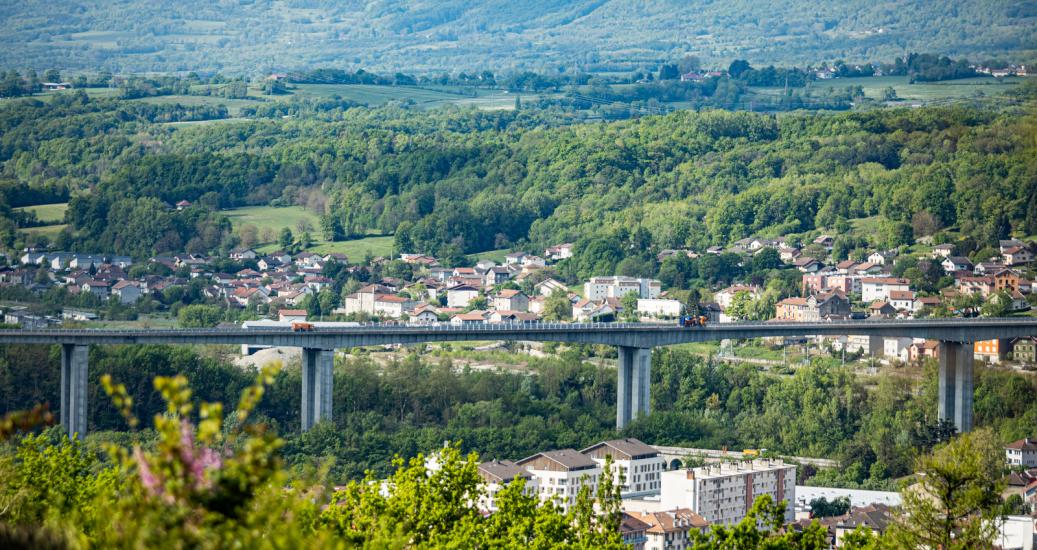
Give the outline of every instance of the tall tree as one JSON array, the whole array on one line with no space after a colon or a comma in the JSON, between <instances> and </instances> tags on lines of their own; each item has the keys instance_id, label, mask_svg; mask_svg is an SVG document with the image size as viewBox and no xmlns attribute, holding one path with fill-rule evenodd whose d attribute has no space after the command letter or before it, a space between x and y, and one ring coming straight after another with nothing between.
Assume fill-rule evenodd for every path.
<instances>
[{"instance_id":1,"label":"tall tree","mask_svg":"<svg viewBox=\"0 0 1037 550\"><path fill-rule=\"evenodd\" d=\"M891 541L903 548L939 548L950 550L992 547L997 531L995 519L1000 508L1002 487L1001 474L1003 456L991 430L983 429L962 435L918 460L916 469L919 473L918 482L903 491L903 508L888 535Z\"/></svg>"}]
</instances>

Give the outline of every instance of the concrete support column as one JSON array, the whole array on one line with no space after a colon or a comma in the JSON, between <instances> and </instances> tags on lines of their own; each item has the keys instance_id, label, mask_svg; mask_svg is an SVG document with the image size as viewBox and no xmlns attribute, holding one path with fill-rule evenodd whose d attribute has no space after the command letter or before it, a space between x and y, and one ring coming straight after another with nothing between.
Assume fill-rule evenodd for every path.
<instances>
[{"instance_id":1,"label":"concrete support column","mask_svg":"<svg viewBox=\"0 0 1037 550\"><path fill-rule=\"evenodd\" d=\"M618 346L619 361L617 376L617 430L623 429L632 419L648 414L650 406L650 373L651 349L645 348Z\"/></svg>"},{"instance_id":2,"label":"concrete support column","mask_svg":"<svg viewBox=\"0 0 1037 550\"><path fill-rule=\"evenodd\" d=\"M972 425L973 377L973 366L974 356L972 343L945 342L941 341L939 349L938 389L938 415L941 420L953 421L959 433L971 431Z\"/></svg>"},{"instance_id":3,"label":"concrete support column","mask_svg":"<svg viewBox=\"0 0 1037 550\"><path fill-rule=\"evenodd\" d=\"M628 424L632 417L632 401L633 351L635 348L619 346L618 351L617 386L617 430L621 430Z\"/></svg>"},{"instance_id":4,"label":"concrete support column","mask_svg":"<svg viewBox=\"0 0 1037 550\"><path fill-rule=\"evenodd\" d=\"M85 345L62 344L61 356L60 413L60 421L70 438L85 437L87 430L87 395L88 355L89 347Z\"/></svg>"},{"instance_id":5,"label":"concrete support column","mask_svg":"<svg viewBox=\"0 0 1037 550\"><path fill-rule=\"evenodd\" d=\"M651 350L647 348L634 348L633 353L633 381L632 394L633 398L632 403L632 417L635 418L648 415L650 408L650 382Z\"/></svg>"},{"instance_id":6,"label":"concrete support column","mask_svg":"<svg viewBox=\"0 0 1037 550\"><path fill-rule=\"evenodd\" d=\"M971 432L973 425L973 408L974 386L973 382L974 350L973 344L969 343L959 344L958 357L955 370L955 402L954 421L959 433Z\"/></svg>"},{"instance_id":7,"label":"concrete support column","mask_svg":"<svg viewBox=\"0 0 1037 550\"><path fill-rule=\"evenodd\" d=\"M331 420L332 414L332 387L334 350L330 350L315 348L302 348L302 386L301 415L302 431L308 430L317 423L323 420Z\"/></svg>"}]
</instances>

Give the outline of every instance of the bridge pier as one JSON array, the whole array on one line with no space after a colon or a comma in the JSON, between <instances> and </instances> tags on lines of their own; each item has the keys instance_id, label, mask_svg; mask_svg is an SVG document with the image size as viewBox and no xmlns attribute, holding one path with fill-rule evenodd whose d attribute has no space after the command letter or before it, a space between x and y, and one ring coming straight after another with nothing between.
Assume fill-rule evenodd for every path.
<instances>
[{"instance_id":1,"label":"bridge pier","mask_svg":"<svg viewBox=\"0 0 1037 550\"><path fill-rule=\"evenodd\" d=\"M302 384L301 417L302 430L306 431L322 420L332 420L332 390L334 350L315 348L302 348Z\"/></svg>"},{"instance_id":2,"label":"bridge pier","mask_svg":"<svg viewBox=\"0 0 1037 550\"><path fill-rule=\"evenodd\" d=\"M60 403L60 420L69 438L85 437L87 430L87 393L88 359L89 345L62 344L61 352Z\"/></svg>"},{"instance_id":3,"label":"bridge pier","mask_svg":"<svg viewBox=\"0 0 1037 550\"><path fill-rule=\"evenodd\" d=\"M967 343L941 341L939 349L938 388L938 419L953 421L959 433L969 432L972 428L973 398L973 365L974 361L973 344Z\"/></svg>"},{"instance_id":4,"label":"bridge pier","mask_svg":"<svg viewBox=\"0 0 1037 550\"><path fill-rule=\"evenodd\" d=\"M648 414L650 409L650 381L651 349L626 346L618 346L617 393L617 430L623 429L632 419Z\"/></svg>"}]
</instances>

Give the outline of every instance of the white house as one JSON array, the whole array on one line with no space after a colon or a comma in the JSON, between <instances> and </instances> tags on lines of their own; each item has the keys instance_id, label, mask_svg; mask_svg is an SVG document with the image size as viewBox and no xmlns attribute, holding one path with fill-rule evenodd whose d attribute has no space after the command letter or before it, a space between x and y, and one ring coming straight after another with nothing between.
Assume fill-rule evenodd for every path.
<instances>
[{"instance_id":1,"label":"white house","mask_svg":"<svg viewBox=\"0 0 1037 550\"><path fill-rule=\"evenodd\" d=\"M140 286L136 281L122 280L111 287L112 294L118 298L121 304L132 304L138 301L142 294Z\"/></svg>"},{"instance_id":2,"label":"white house","mask_svg":"<svg viewBox=\"0 0 1037 550\"><path fill-rule=\"evenodd\" d=\"M654 317L667 317L671 318L680 316L683 306L680 301L671 299L638 299L637 304L637 311L643 315Z\"/></svg>"},{"instance_id":3,"label":"white house","mask_svg":"<svg viewBox=\"0 0 1037 550\"><path fill-rule=\"evenodd\" d=\"M569 292L569 290L567 286L553 278L548 278L533 286L536 292L542 296L549 296L556 291Z\"/></svg>"},{"instance_id":4,"label":"white house","mask_svg":"<svg viewBox=\"0 0 1037 550\"><path fill-rule=\"evenodd\" d=\"M446 290L448 307L455 307L464 308L468 306L471 301L479 296L479 289L474 286L464 284L460 284L449 288Z\"/></svg>"},{"instance_id":5,"label":"white house","mask_svg":"<svg viewBox=\"0 0 1037 550\"><path fill-rule=\"evenodd\" d=\"M413 310L410 315L410 321L415 323L430 324L438 322L438 316L431 306L425 306L421 307L418 307Z\"/></svg>"},{"instance_id":6,"label":"white house","mask_svg":"<svg viewBox=\"0 0 1037 550\"><path fill-rule=\"evenodd\" d=\"M914 292L910 291L895 290L889 292L889 298L888 303L895 309L899 311L916 312L916 303Z\"/></svg>"},{"instance_id":7,"label":"white house","mask_svg":"<svg viewBox=\"0 0 1037 550\"><path fill-rule=\"evenodd\" d=\"M623 498L653 494L658 494L661 488L660 483L661 472L665 470L665 461L656 449L636 439L627 438L600 442L582 450L581 453L589 457L604 469L606 456L612 456L612 478L617 481L622 479L621 494Z\"/></svg>"},{"instance_id":8,"label":"white house","mask_svg":"<svg viewBox=\"0 0 1037 550\"><path fill-rule=\"evenodd\" d=\"M307 311L302 309L280 309L278 312L278 320L281 322L305 322L307 319Z\"/></svg>"},{"instance_id":9,"label":"white house","mask_svg":"<svg viewBox=\"0 0 1037 550\"><path fill-rule=\"evenodd\" d=\"M861 281L862 302L869 303L876 301L889 301L889 292L894 291L908 291L910 283L908 279L888 277L864 277Z\"/></svg>"},{"instance_id":10,"label":"white house","mask_svg":"<svg viewBox=\"0 0 1037 550\"><path fill-rule=\"evenodd\" d=\"M903 362L909 361L910 357L910 349L913 343L913 338L899 337L888 337L883 339L883 354L885 358L893 360L899 360Z\"/></svg>"},{"instance_id":11,"label":"white house","mask_svg":"<svg viewBox=\"0 0 1037 550\"><path fill-rule=\"evenodd\" d=\"M556 261L572 257L574 244L572 243L566 243L562 244L556 245L547 248L545 251L545 257L553 261Z\"/></svg>"},{"instance_id":12,"label":"white house","mask_svg":"<svg viewBox=\"0 0 1037 550\"><path fill-rule=\"evenodd\" d=\"M529 308L529 302L528 298L521 290L513 289L503 289L493 297L493 307L497 310L526 312Z\"/></svg>"},{"instance_id":13,"label":"white house","mask_svg":"<svg viewBox=\"0 0 1037 550\"><path fill-rule=\"evenodd\" d=\"M249 248L239 247L231 250L229 255L231 259L238 260L251 260L256 259L257 255L255 251Z\"/></svg>"},{"instance_id":14,"label":"white house","mask_svg":"<svg viewBox=\"0 0 1037 550\"><path fill-rule=\"evenodd\" d=\"M973 263L967 258L959 256L950 256L941 261L941 266L949 273L961 271L962 272L969 272L973 271L974 267Z\"/></svg>"},{"instance_id":15,"label":"white house","mask_svg":"<svg viewBox=\"0 0 1037 550\"><path fill-rule=\"evenodd\" d=\"M1037 467L1037 440L1032 440L1028 437L1009 444L1005 446L1006 458L1006 463L1011 466L1023 466L1028 468Z\"/></svg>"},{"instance_id":16,"label":"white house","mask_svg":"<svg viewBox=\"0 0 1037 550\"><path fill-rule=\"evenodd\" d=\"M411 299L389 294L380 294L375 297L373 304L375 316L390 317L396 319L402 318L407 310L413 309L414 303Z\"/></svg>"},{"instance_id":17,"label":"white house","mask_svg":"<svg viewBox=\"0 0 1037 550\"><path fill-rule=\"evenodd\" d=\"M585 485L589 487L592 496L596 495L599 480L602 470L598 463L589 457L573 449L558 450L541 452L521 460L517 463L538 479L538 492L541 502L556 501L563 510L568 511L575 503L578 492Z\"/></svg>"},{"instance_id":18,"label":"white house","mask_svg":"<svg viewBox=\"0 0 1037 550\"><path fill-rule=\"evenodd\" d=\"M740 292L748 292L751 298L755 299L759 298L761 291L760 287L755 285L738 285L736 284L716 292L714 296L714 301L718 304L725 310L729 308L734 297Z\"/></svg>"},{"instance_id":19,"label":"white house","mask_svg":"<svg viewBox=\"0 0 1037 550\"><path fill-rule=\"evenodd\" d=\"M621 298L631 292L637 293L638 297L648 299L657 298L661 292L661 283L657 280L652 279L617 276L609 277L592 277L584 286L584 297L589 300L598 301L607 298Z\"/></svg>"}]
</instances>

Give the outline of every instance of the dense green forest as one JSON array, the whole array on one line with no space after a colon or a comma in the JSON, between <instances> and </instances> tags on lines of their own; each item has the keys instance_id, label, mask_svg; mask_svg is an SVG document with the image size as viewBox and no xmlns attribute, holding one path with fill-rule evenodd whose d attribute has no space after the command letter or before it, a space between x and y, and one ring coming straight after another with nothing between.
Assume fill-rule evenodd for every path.
<instances>
[{"instance_id":1,"label":"dense green forest","mask_svg":"<svg viewBox=\"0 0 1037 550\"><path fill-rule=\"evenodd\" d=\"M335 458L330 472L336 482L361 477L367 468L385 473L394 454L412 456L438 448L446 440L462 442L462 449L480 452L483 457L518 459L548 448L582 447L614 435L616 371L580 360L594 349L572 348L556 357L531 361L532 374L459 370L446 358L412 356L384 367L364 355L336 362L333 407L333 423L299 434L300 372L297 365L278 371L255 412L287 440L281 454L288 464L300 467ZM821 472L814 482L877 488L892 488L891 480L911 473L913 458L953 434L953 428L936 421L936 370L931 364L921 372L892 372L871 383L833 362L820 360L789 375L768 374L750 366L728 366L679 350L661 350L653 356L652 416L633 422L623 434L654 443L711 448L764 448L790 455L834 457L843 463L839 472ZM162 397L150 384L154 376L186 375L198 401L233 401L256 375L223 362L210 353L181 347L131 346L92 348L89 394L90 441L121 440L128 426L111 399L104 395L99 379L106 374L127 387L137 418L148 418L164 409ZM1037 421L1037 409L1029 397L1037 387L1031 377L981 368L977 373L975 407L976 425L993 428L998 441L1010 441L1026 436ZM57 348L10 346L0 351L0 413L29 408L38 403L55 403L59 385Z\"/></svg>"},{"instance_id":2,"label":"dense green forest","mask_svg":"<svg viewBox=\"0 0 1037 550\"><path fill-rule=\"evenodd\" d=\"M1037 10L1033 3L1007 0L960 0L938 3L915 0L904 2L707 1L547 0L528 2L442 0L351 2L304 0L212 3L200 0L151 2L83 3L66 0L36 0L9 4L0 16L0 66L45 69L57 66L76 70L124 72L225 72L236 74L328 67L360 66L386 72L422 73L488 69L498 74L522 69L607 72L655 69L660 62L689 52L723 65L738 57L761 63L818 63L842 58L854 62L891 59L908 51L927 51L969 58L1037 50L1032 30L1037 24Z\"/></svg>"},{"instance_id":3,"label":"dense green forest","mask_svg":"<svg viewBox=\"0 0 1037 550\"><path fill-rule=\"evenodd\" d=\"M876 110L836 114L687 111L612 123L572 124L564 112L549 109L486 112L452 107L423 113L398 104L371 110L331 99L271 103L248 121L183 127L159 125L155 121L223 116L207 107L143 104L71 93L48 99L20 99L0 108L0 210L27 203L34 192L71 193L67 229L56 237L55 246L145 256L157 253L214 251L236 243L219 209L245 205L323 205L320 212L343 227L340 238L376 231L395 235L397 251L433 253L448 261L476 251L527 246L535 250L560 242L578 242L577 255L559 268L580 277L612 272L621 261L634 255L635 272L655 273L654 252L667 248L702 249L748 236L806 235L856 219L879 217L881 229L864 235L866 245L890 248L945 229L967 239L964 254L1010 235L1037 235L1037 163L1034 116L1030 107L981 108L961 106ZM7 247L16 244L18 218L9 212L0 236ZM185 198L198 206L179 213L165 207ZM920 215L934 223L912 225Z\"/></svg>"}]
</instances>

